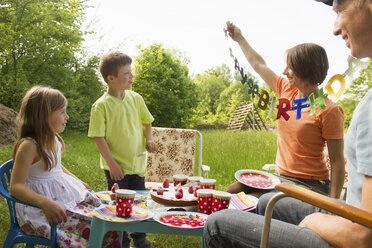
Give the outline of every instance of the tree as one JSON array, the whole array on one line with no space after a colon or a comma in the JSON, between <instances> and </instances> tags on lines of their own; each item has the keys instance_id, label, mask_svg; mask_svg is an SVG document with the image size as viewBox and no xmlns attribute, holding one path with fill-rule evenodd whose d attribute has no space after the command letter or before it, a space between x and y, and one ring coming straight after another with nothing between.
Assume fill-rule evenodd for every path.
<instances>
[{"instance_id":1,"label":"tree","mask_svg":"<svg viewBox=\"0 0 372 248\"><path fill-rule=\"evenodd\" d=\"M97 71L99 63L99 58L95 56L88 59L88 61L79 60L75 67L76 72L74 80L70 83L77 82L69 89L65 89L63 93L64 93L68 101L67 111L70 118L68 122L68 127L72 129L81 131L86 132L88 129L90 117L90 112L92 104L101 96L106 88L99 78Z\"/></svg>"},{"instance_id":2,"label":"tree","mask_svg":"<svg viewBox=\"0 0 372 248\"><path fill-rule=\"evenodd\" d=\"M217 110L218 105L218 101L221 93L230 85L230 81L228 85L224 82L224 78L220 75L210 74L207 72L200 75L196 75L195 80L197 84L200 101L198 108L199 115L215 115Z\"/></svg>"},{"instance_id":3,"label":"tree","mask_svg":"<svg viewBox=\"0 0 372 248\"><path fill-rule=\"evenodd\" d=\"M216 113L217 114L219 123L229 123L229 121L235 111L236 107L240 105L244 102L250 100L250 96L248 94L248 85L244 85L239 82L235 82L230 84L227 88L222 91L219 97L218 105Z\"/></svg>"},{"instance_id":4,"label":"tree","mask_svg":"<svg viewBox=\"0 0 372 248\"><path fill-rule=\"evenodd\" d=\"M349 89L346 90L343 99L336 102L343 108L344 112L344 122L345 128L348 128L351 122L352 116L355 109L358 104L372 86L372 60L369 60L369 66L361 71L359 77L354 80L350 85Z\"/></svg>"},{"instance_id":5,"label":"tree","mask_svg":"<svg viewBox=\"0 0 372 248\"><path fill-rule=\"evenodd\" d=\"M338 101L337 104L341 106L344 112L344 127L347 128L350 126L351 121L353 114L354 111L359 102L359 101L356 100L351 98L345 98L343 99Z\"/></svg>"},{"instance_id":6,"label":"tree","mask_svg":"<svg viewBox=\"0 0 372 248\"><path fill-rule=\"evenodd\" d=\"M230 70L226 65L221 65L221 66L206 70L204 73L196 75L195 80L198 86L198 90L200 102L197 108L197 114L198 124L205 123L211 123L215 124L228 123L236 108L238 106L244 102L251 101L251 96L248 91L248 84L241 84L241 76L239 72L235 72L233 77ZM252 79L255 84L258 84L258 80L253 75L248 72L248 78Z\"/></svg>"},{"instance_id":7,"label":"tree","mask_svg":"<svg viewBox=\"0 0 372 248\"><path fill-rule=\"evenodd\" d=\"M20 101L26 90L31 86L37 84L50 85L60 88L69 88L74 72L73 66L76 64L75 53L79 51L82 39L82 33L80 29L84 9L83 0L4 0L0 6L0 51L0 76L2 88L0 92L0 99L2 103L11 108L18 109Z\"/></svg>"},{"instance_id":8,"label":"tree","mask_svg":"<svg viewBox=\"0 0 372 248\"><path fill-rule=\"evenodd\" d=\"M360 71L360 73L359 77L354 80L351 84L349 89L345 91L345 96L349 98L351 98L358 101L359 102L364 96L371 87L372 85L372 61L370 58L368 67Z\"/></svg>"},{"instance_id":9,"label":"tree","mask_svg":"<svg viewBox=\"0 0 372 248\"><path fill-rule=\"evenodd\" d=\"M139 55L135 57L134 70L135 77L132 89L142 95L150 112L151 112L155 119L153 126L174 127L189 127L193 124L192 119L197 103L196 85L192 81L188 74L188 69L186 64L182 61L182 57L178 56L176 51L164 48L163 45L154 43L145 48L139 47Z\"/></svg>"},{"instance_id":10,"label":"tree","mask_svg":"<svg viewBox=\"0 0 372 248\"><path fill-rule=\"evenodd\" d=\"M0 45L0 102L9 107L18 110L23 96L30 87L37 84L48 85L61 91L68 100L68 113L70 117L68 128L83 131L88 129L90 109L92 104L102 93L104 86L97 75L98 57L84 58L81 46L83 38L83 33L80 28L84 16L85 0L5 0L0 3Z\"/></svg>"}]
</instances>

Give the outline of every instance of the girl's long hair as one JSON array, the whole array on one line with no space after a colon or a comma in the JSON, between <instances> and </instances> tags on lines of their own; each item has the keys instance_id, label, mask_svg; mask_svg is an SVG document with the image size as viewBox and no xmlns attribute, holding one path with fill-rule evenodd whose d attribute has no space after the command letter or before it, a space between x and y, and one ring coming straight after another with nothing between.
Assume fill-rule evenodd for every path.
<instances>
[{"instance_id":1,"label":"girl's long hair","mask_svg":"<svg viewBox=\"0 0 372 248\"><path fill-rule=\"evenodd\" d=\"M13 159L15 159L15 155L24 138L29 137L33 138L37 143L38 150L42 160L44 160L45 170L49 170L57 164L57 145L55 141L56 136L62 144L62 149L65 147L62 139L59 135L54 133L49 122L49 118L52 112L60 109L66 105L67 101L63 94L59 91L46 86L35 86L28 90L23 99L19 113L17 117L17 121L19 130L19 134L14 148Z\"/></svg>"}]
</instances>

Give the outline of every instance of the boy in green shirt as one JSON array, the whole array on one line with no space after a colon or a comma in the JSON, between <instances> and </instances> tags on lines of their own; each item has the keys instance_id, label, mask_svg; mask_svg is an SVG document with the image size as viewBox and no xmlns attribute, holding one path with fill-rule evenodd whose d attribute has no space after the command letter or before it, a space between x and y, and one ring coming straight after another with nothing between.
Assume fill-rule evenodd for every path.
<instances>
[{"instance_id":1,"label":"boy in green shirt","mask_svg":"<svg viewBox=\"0 0 372 248\"><path fill-rule=\"evenodd\" d=\"M156 151L157 147L156 143L152 139L152 123L154 119L148 110L142 97L133 91L129 90L133 82L133 76L131 68L132 59L128 55L114 51L103 56L100 62L100 71L104 79L108 86L108 91L101 96L92 106L88 136L93 137L100 153L100 168L104 170L107 182L108 190L110 190L114 183L118 183L120 189L145 190L145 182L146 158L145 153L146 149L150 152ZM145 233L130 233L136 247L152 247L151 243L147 241ZM123 239L123 247L129 247L130 241L125 233Z\"/></svg>"}]
</instances>

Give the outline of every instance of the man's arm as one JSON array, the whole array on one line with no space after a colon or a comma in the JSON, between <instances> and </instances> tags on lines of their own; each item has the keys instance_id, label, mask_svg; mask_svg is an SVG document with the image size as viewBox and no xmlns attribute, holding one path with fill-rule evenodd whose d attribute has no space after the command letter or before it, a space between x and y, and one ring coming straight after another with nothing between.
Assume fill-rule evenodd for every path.
<instances>
[{"instance_id":1,"label":"man's arm","mask_svg":"<svg viewBox=\"0 0 372 248\"><path fill-rule=\"evenodd\" d=\"M357 247L359 248L370 247L372 240L372 230L368 228L352 222L342 217L320 213L315 213L306 217L299 225L300 226L305 227L313 231L335 247L349 247L353 248ZM372 189L372 177L365 175L362 192L362 203L361 208L372 213L372 196L370 193Z\"/></svg>"}]
</instances>

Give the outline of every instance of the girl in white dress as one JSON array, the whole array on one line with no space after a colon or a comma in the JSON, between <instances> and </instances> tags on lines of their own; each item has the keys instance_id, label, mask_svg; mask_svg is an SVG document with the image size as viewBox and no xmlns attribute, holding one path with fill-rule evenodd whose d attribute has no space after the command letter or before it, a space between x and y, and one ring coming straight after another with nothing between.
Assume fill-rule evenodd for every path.
<instances>
[{"instance_id":1,"label":"girl in white dress","mask_svg":"<svg viewBox=\"0 0 372 248\"><path fill-rule=\"evenodd\" d=\"M72 174L61 163L61 152L64 147L64 142L58 134L64 131L68 117L66 110L67 100L60 91L48 87L36 86L28 91L23 99L18 117L19 131L19 136L15 145L13 158L14 162L10 185L10 193L19 200L36 206L41 209L17 203L16 208L19 225L25 233L50 238L50 224L54 223L57 227L57 242L60 247L87 247L89 238L91 217L87 217L88 213L100 205L100 201L89 191L90 187ZM108 232L104 240L104 247L120 247L119 236L117 232Z\"/></svg>"}]
</instances>

